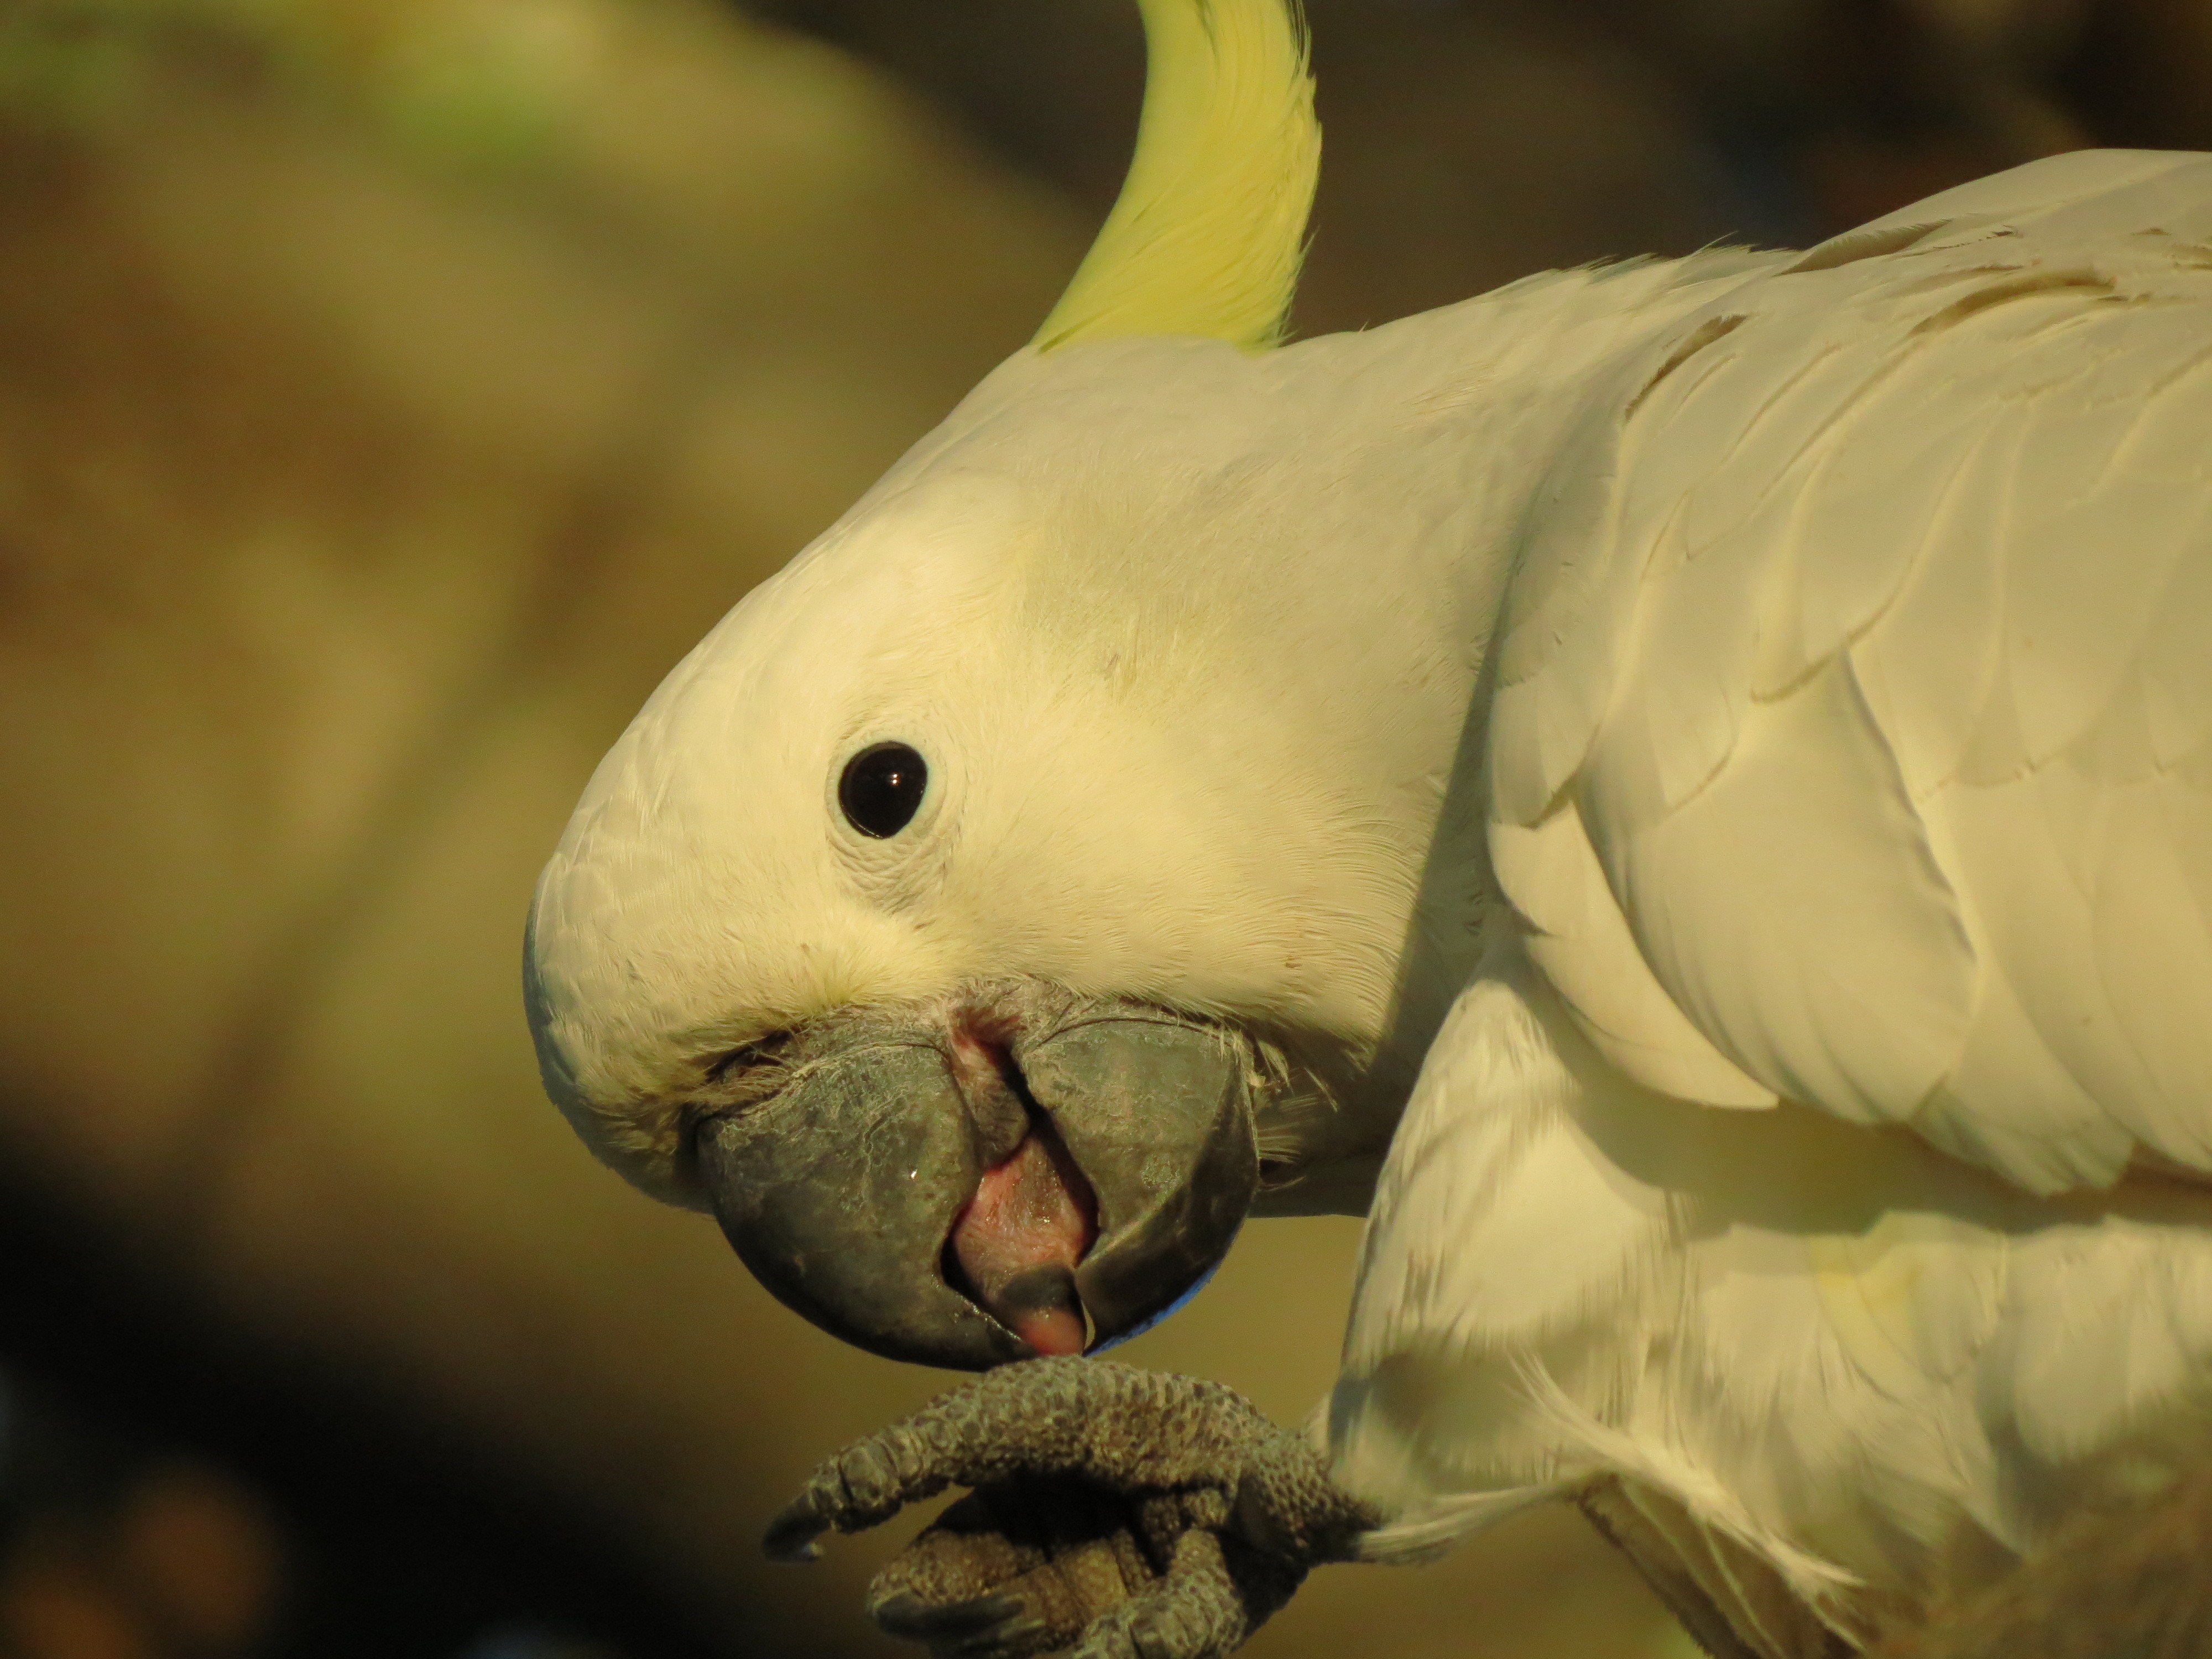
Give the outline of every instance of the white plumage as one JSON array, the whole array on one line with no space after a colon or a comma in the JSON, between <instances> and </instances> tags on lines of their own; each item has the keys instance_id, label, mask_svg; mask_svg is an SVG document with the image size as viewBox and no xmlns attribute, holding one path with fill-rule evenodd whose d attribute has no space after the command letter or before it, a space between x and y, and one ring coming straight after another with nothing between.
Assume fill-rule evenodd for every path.
<instances>
[{"instance_id":1,"label":"white plumage","mask_svg":"<svg viewBox=\"0 0 2212 1659\"><path fill-rule=\"evenodd\" d=\"M1961 1572L2027 1549L2064 1516L2201 1453L2212 1355L2212 1209L2201 1187L2140 1170L2212 1172L2212 159L2106 152L2063 157L1950 192L1735 286L1623 360L1597 386L1543 487L1502 610L1486 750L1492 865L1510 910L1433 1051L1382 1174L1332 1433L1341 1455L1404 1503L1407 1538L1426 1537L1473 1493L1630 1474L1772 1560L1842 1630L1863 1637Z\"/></svg>"},{"instance_id":2,"label":"white plumage","mask_svg":"<svg viewBox=\"0 0 2212 1659\"><path fill-rule=\"evenodd\" d=\"M534 907L531 1003L550 1091L604 1155L653 1191L698 1202L683 1154L690 1102L720 1054L815 1015L1023 976L1231 1021L1267 1044L1283 1071L1259 1123L1274 1209L1372 1206L1341 1382L1316 1422L1340 1480L1391 1514L1371 1553L1432 1548L1522 1504L1611 1480L1622 1541L1771 1659L1871 1640L1945 1590L1996 1573L2087 1503L2138 1492L2201 1450L2212 1399L2212 157L2112 152L2063 156L1948 192L1804 255L1730 252L1547 276L1391 327L1265 352L1176 335L1174 286L1085 276L1143 312L1018 354L794 567L743 603L668 681L592 781ZM841 757L888 733L929 755L931 792L910 832L869 842L840 829L830 798ZM1230 312L1202 271L1187 328L1255 343L1286 296L1298 222L1245 173L1268 228ZM1303 93L1246 100L1291 192L1311 179ZM1252 51L1304 87L1280 31L1185 30L1181 50ZM1153 185L1186 119L1148 112Z\"/></svg>"}]
</instances>

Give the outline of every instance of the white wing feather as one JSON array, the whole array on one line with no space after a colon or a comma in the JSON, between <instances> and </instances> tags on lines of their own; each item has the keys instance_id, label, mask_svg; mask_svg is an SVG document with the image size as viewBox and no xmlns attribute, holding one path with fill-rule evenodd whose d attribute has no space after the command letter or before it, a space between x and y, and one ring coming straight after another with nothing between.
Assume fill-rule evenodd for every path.
<instances>
[{"instance_id":1,"label":"white wing feather","mask_svg":"<svg viewBox=\"0 0 2212 1659\"><path fill-rule=\"evenodd\" d=\"M1489 760L1501 884L1532 929L1531 954L1607 1058L1653 1088L1715 1103L1755 1104L1758 1086L1864 1124L1902 1123L2038 1192L2112 1181L2139 1147L2212 1173L2212 159L2119 152L2065 156L1946 193L1737 289L1601 387L1534 520L1502 625ZM1654 981L1686 1018L1665 1044L1611 1005ZM1611 902L1626 926L1559 929L1553 917L1598 915ZM1581 835L1589 848L1517 857L1528 842Z\"/></svg>"}]
</instances>

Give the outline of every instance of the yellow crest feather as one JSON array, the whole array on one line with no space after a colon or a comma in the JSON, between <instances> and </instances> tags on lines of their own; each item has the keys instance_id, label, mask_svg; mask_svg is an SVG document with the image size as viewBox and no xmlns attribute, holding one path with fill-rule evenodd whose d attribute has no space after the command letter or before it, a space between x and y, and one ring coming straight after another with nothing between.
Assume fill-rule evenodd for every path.
<instances>
[{"instance_id":1,"label":"yellow crest feather","mask_svg":"<svg viewBox=\"0 0 2212 1659\"><path fill-rule=\"evenodd\" d=\"M1130 168L1111 215L1033 343L1042 351L1079 340L1132 335L1193 334L1220 337L1250 350L1275 345L1284 332L1302 258L1321 150L1305 33L1297 0L1139 0L1147 40L1147 78L1138 138Z\"/></svg>"}]
</instances>

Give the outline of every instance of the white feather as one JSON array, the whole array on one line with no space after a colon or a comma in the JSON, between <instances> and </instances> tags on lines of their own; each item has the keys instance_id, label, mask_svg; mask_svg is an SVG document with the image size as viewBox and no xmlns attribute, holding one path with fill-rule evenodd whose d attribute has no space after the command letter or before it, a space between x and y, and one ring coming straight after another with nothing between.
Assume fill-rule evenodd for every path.
<instances>
[{"instance_id":1,"label":"white feather","mask_svg":"<svg viewBox=\"0 0 2212 1659\"><path fill-rule=\"evenodd\" d=\"M1689 355L1650 348L1647 389L1584 420L1583 441L1615 459L1580 473L1560 522L1601 532L1534 539L1509 595L1490 757L1499 822L1532 827L1571 791L1642 960L1600 942L1553 969L1562 987L1632 981L1647 968L1711 1043L1764 1085L1863 1121L1911 1122L1947 1146L2040 1190L2115 1176L2136 1146L2212 1173L2212 945L2195 756L2212 657L2179 644L2212 558L2212 495L2198 434L2212 428L2212 255L2169 230L2212 220L2212 162L2124 154L2037 167L1893 217L1939 227L1904 250L1763 276L1683 328ZM1552 595L1570 557L1601 592L1575 617L1533 601L1550 640L1528 663L1515 659L1521 586Z\"/></svg>"},{"instance_id":2,"label":"white feather","mask_svg":"<svg viewBox=\"0 0 2212 1659\"><path fill-rule=\"evenodd\" d=\"M1529 521L1500 616L1487 755L1493 872L1510 908L1424 1070L1379 1184L1335 1419L1340 1469L1413 1516L1483 1492L1616 1474L1662 1492L1701 1526L1736 1539L1853 1641L1905 1621L1968 1560L1990 1571L2100 1494L2136 1490L2198 1456L2212 1395L2212 1190L2122 1175L2143 1155L2212 1173L2212 158L2118 154L2067 157L1953 191L1730 289L1593 376Z\"/></svg>"}]
</instances>

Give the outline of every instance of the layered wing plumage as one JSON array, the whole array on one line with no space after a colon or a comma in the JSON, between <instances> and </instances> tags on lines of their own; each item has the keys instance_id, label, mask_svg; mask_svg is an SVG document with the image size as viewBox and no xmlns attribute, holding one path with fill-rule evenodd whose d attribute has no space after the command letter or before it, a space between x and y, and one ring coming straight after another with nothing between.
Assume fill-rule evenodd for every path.
<instances>
[{"instance_id":1,"label":"layered wing plumage","mask_svg":"<svg viewBox=\"0 0 2212 1659\"><path fill-rule=\"evenodd\" d=\"M1488 758L1493 862L1536 962L1604 1056L1649 1087L1706 1103L1753 1107L1788 1097L1863 1124L1901 1123L2037 1192L2110 1182L2140 1151L2212 1173L2212 158L2106 151L2061 157L1946 193L1738 288L1598 387L1531 516L1500 629Z\"/></svg>"}]
</instances>

